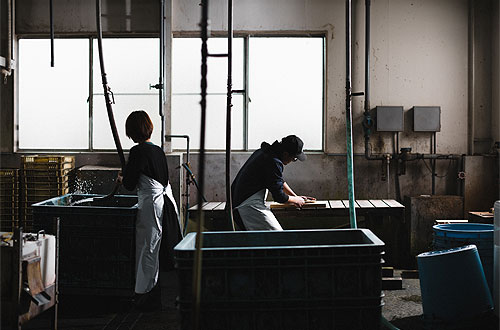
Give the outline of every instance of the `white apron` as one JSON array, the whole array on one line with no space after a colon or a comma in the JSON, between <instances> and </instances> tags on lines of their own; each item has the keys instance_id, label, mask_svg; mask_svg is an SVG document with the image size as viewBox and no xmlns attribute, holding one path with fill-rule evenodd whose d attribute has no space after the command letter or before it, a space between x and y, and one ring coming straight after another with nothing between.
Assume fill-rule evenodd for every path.
<instances>
[{"instance_id":1,"label":"white apron","mask_svg":"<svg viewBox=\"0 0 500 330\"><path fill-rule=\"evenodd\" d=\"M157 181L145 175L141 174L137 186L138 204L138 208L136 224L136 276L135 293L147 293L155 286L158 280L159 268L159 254L162 238L162 223L164 208L164 196L168 197L174 206L178 222L179 220L178 213L170 183L165 187Z\"/></svg>"},{"instance_id":2,"label":"white apron","mask_svg":"<svg viewBox=\"0 0 500 330\"><path fill-rule=\"evenodd\" d=\"M265 205L265 201L268 191L267 189L262 189L251 196L235 208L239 213L246 230L283 230L280 224L270 209L270 208Z\"/></svg>"}]
</instances>

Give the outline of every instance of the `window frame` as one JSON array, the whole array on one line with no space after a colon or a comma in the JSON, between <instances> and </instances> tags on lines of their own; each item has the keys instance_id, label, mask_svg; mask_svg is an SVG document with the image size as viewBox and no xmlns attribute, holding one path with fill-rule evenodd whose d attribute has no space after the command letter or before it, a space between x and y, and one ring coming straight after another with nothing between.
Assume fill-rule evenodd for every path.
<instances>
[{"instance_id":1,"label":"window frame","mask_svg":"<svg viewBox=\"0 0 500 330\"><path fill-rule=\"evenodd\" d=\"M88 114L89 127L88 132L88 146L84 149L44 149L20 148L19 145L19 78L17 74L14 85L15 104L14 109L14 151L20 153L47 153L52 152L63 153L110 153L115 151L115 149L104 149L94 148L93 144L94 114L94 96L103 94L103 90L94 90L94 40L97 40L97 36L89 34L63 34L54 36L59 39L78 39L87 40L88 44L89 59L88 66L88 75L89 83L87 92ZM119 34L105 34L102 39L143 39L147 38L160 40L157 34L142 33L140 34L127 35ZM15 52L19 55L19 41L23 39L45 39L49 40L46 35L34 34L20 34L16 36ZM18 71L20 63L16 60L16 68ZM57 65L57 50L56 48L55 61L55 65ZM128 152L129 148L123 150Z\"/></svg>"},{"instance_id":2,"label":"window frame","mask_svg":"<svg viewBox=\"0 0 500 330\"><path fill-rule=\"evenodd\" d=\"M322 52L323 63L322 100L322 116L321 149L305 149L310 152L325 152L326 114L327 103L326 96L326 86L327 68L326 63L327 33L323 31L318 32L310 31L303 32L299 31L273 32L260 31L258 32L233 32L234 38L243 38L243 56L244 60L243 71L243 92L234 93L233 95L242 95L244 99L243 106L243 149L233 149L230 151L239 152L246 152L256 150L248 148L248 109L250 100L249 81L249 39L263 37L290 38L321 38L323 43ZM89 124L88 141L88 148L84 149L57 149L57 153L111 153L114 149L97 149L93 147L93 137L94 121L93 108L94 102L93 97L95 93L93 79L94 70L93 66L94 56L94 41L97 37L91 34L64 34L55 36L59 39L87 39L89 44L89 58L88 115ZM19 153L54 152L54 149L23 149L19 148L19 80L17 77L14 86L14 135L13 139L14 143L14 151ZM154 38L159 40L158 34L150 33L140 33L136 34L106 34L102 38L122 38L126 39L141 38ZM16 36L15 52L19 55L19 40L24 39L47 39L47 35L33 34L20 34ZM174 31L171 38L199 38L199 31L187 31L179 32ZM227 32L223 31L212 31L210 36L220 38L227 37ZM225 151L225 149L210 149L209 152L220 152ZM184 147L179 149L172 149L172 152L181 152L186 150ZM171 115L171 110L165 109L165 115ZM16 63L16 69L20 68L18 60ZM165 97L170 97L173 95L165 95ZM197 151L200 149L192 149L192 151ZM164 119L170 121L170 117ZM56 66L57 64L57 54L56 56ZM166 77L166 79L171 79L171 77Z\"/></svg>"},{"instance_id":3,"label":"window frame","mask_svg":"<svg viewBox=\"0 0 500 330\"><path fill-rule=\"evenodd\" d=\"M263 31L255 32L233 32L233 38L243 38L243 58L244 62L243 83L243 88L244 92L234 93L232 95L243 95L244 99L243 110L243 149L235 149L231 148L231 152L245 152L257 150L248 148L249 143L248 138L249 115L248 111L250 99L249 82L249 38L264 38L268 37L283 38L322 38L322 65L323 69L322 82L322 119L321 126L322 130L321 135L321 149L304 149L309 152L325 152L325 139L326 109L326 79L327 75L326 56L326 44L327 32L302 32L298 31L288 32L267 32ZM174 32L172 38L199 38L199 32ZM215 31L211 31L211 37L218 38L227 38L227 32ZM220 152L225 151L225 149L207 149L211 152ZM179 152L186 149L172 149L172 151ZM200 149L192 149L196 151Z\"/></svg>"}]
</instances>

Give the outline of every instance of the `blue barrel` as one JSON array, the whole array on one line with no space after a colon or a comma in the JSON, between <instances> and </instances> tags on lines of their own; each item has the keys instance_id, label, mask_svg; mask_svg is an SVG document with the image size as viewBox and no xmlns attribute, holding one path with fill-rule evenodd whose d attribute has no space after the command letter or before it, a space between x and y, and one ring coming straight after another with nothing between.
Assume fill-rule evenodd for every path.
<instances>
[{"instance_id":1,"label":"blue barrel","mask_svg":"<svg viewBox=\"0 0 500 330\"><path fill-rule=\"evenodd\" d=\"M455 324L472 319L493 308L493 301L485 277L476 246L468 244L468 246L439 251L426 252L417 256L424 318L426 324L441 324L437 327L447 324Z\"/></svg>"},{"instance_id":2,"label":"blue barrel","mask_svg":"<svg viewBox=\"0 0 500 330\"><path fill-rule=\"evenodd\" d=\"M476 245L484 271L490 292L493 293L493 253L494 225L486 224L464 223L466 224L445 224L433 226L434 232L434 238L433 242L434 250L441 250L468 245L471 244Z\"/></svg>"}]
</instances>

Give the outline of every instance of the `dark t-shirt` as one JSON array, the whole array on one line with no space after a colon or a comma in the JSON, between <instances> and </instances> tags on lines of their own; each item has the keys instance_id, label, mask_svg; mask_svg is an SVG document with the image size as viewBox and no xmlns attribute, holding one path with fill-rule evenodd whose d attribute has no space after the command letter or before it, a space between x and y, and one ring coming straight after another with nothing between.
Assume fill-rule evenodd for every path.
<instances>
[{"instance_id":1,"label":"dark t-shirt","mask_svg":"<svg viewBox=\"0 0 500 330\"><path fill-rule=\"evenodd\" d=\"M143 174L157 181L165 186L168 184L168 168L165 154L161 148L149 142L144 142L136 145L130 149L129 157L123 175L123 185L128 190L135 190L140 174Z\"/></svg>"},{"instance_id":2,"label":"dark t-shirt","mask_svg":"<svg viewBox=\"0 0 500 330\"><path fill-rule=\"evenodd\" d=\"M238 173L231 186L232 197L233 203L233 207L237 207L244 201L255 193L265 188L269 189L275 202L283 203L288 201L288 196L283 191L283 186L284 180L282 176L284 165L279 158L280 151L279 144L276 140L273 145L263 142L260 149L256 150L245 163Z\"/></svg>"}]
</instances>

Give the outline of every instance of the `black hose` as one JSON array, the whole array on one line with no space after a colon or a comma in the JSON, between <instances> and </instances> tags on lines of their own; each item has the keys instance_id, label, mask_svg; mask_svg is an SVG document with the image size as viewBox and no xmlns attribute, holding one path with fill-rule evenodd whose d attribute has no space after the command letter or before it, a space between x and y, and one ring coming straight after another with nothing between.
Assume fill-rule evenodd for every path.
<instances>
[{"instance_id":1,"label":"black hose","mask_svg":"<svg viewBox=\"0 0 500 330\"><path fill-rule=\"evenodd\" d=\"M225 181L226 185L226 202L227 206L226 208L229 222L233 231L235 230L235 226L233 217L232 206L230 171L231 157L231 119L232 97L232 53L233 31L233 16L232 18L233 11L232 0L228 0L228 53L227 96L226 119L226 160L225 164L226 170L226 177Z\"/></svg>"},{"instance_id":2,"label":"black hose","mask_svg":"<svg viewBox=\"0 0 500 330\"><path fill-rule=\"evenodd\" d=\"M112 104L115 101L112 102L110 97L111 91L107 81L104 65L103 51L102 48L102 38L101 15L101 0L96 0L96 19L98 43L98 49L100 65L102 81L107 112L110 125L113 137L120 160L122 171L124 171L125 167L125 159L119 137L115 122L112 108Z\"/></svg>"}]
</instances>

